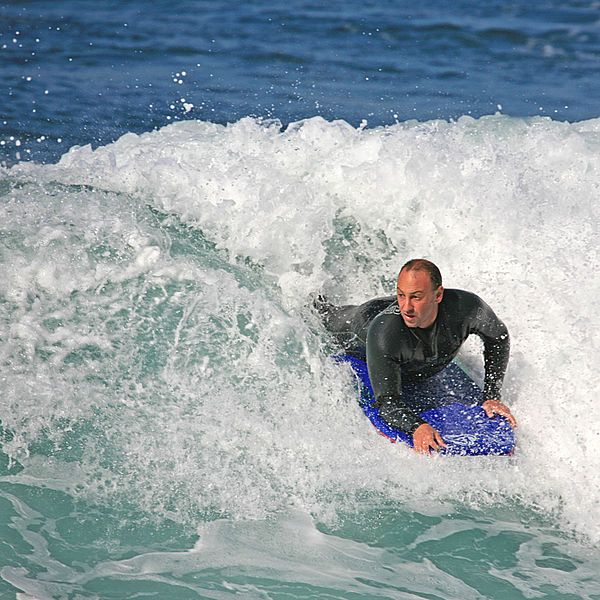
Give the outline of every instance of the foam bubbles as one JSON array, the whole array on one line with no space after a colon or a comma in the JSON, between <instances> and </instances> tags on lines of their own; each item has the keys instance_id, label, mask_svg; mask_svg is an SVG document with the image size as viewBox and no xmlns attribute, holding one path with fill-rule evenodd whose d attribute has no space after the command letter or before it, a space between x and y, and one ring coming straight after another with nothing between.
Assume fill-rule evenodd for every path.
<instances>
[{"instance_id":1,"label":"foam bubbles","mask_svg":"<svg viewBox=\"0 0 600 600\"><path fill-rule=\"evenodd\" d=\"M59 410L75 415L80 385L99 384L88 407L100 407L95 426L106 432L104 461L135 489L141 504L179 510L217 510L236 516L257 516L289 505L320 514L361 500L366 492L408 503L429 499L496 503L509 496L558 515L563 524L600 540L598 484L600 438L594 414L598 320L592 298L598 297L598 187L600 183L599 120L573 124L497 115L476 120L410 122L374 129L314 118L288 126L247 119L225 126L196 121L181 122L141 136L128 134L109 146L73 148L55 165L20 164L4 176L36 183L13 194L34 216L22 226L13 215L14 234L0 287L13 312L2 317L15 325L11 340L30 359L50 365L44 351L57 359L45 376L48 388L61 376L64 402L42 398L47 416ZM350 373L328 362L320 344L324 334L306 306L309 293L320 289L339 302L357 302L389 292L399 264L413 256L431 257L441 267L447 287L471 289L492 305L511 330L513 351L504 392L520 423L517 456L511 460L425 460L374 435L354 403ZM60 321L76 352L59 354L46 324L51 317ZM23 424L29 411L18 404L22 389L14 391L15 420L33 439L41 430ZM474 370L481 370L478 344L470 342L462 357ZM84 201L74 226L60 204ZM48 182L92 188L59 187L48 204ZM64 373L66 356L80 362ZM23 382L34 376L24 360Z\"/></svg>"}]
</instances>

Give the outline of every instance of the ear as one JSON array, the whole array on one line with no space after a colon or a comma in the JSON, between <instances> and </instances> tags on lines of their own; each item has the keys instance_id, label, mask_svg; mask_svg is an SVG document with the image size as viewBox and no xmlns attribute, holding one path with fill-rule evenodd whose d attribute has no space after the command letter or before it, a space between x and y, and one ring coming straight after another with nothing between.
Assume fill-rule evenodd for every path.
<instances>
[{"instance_id":1,"label":"ear","mask_svg":"<svg viewBox=\"0 0 600 600\"><path fill-rule=\"evenodd\" d=\"M444 290L443 286L440 285L437 289L435 293L435 300L438 304L442 301L443 297Z\"/></svg>"}]
</instances>

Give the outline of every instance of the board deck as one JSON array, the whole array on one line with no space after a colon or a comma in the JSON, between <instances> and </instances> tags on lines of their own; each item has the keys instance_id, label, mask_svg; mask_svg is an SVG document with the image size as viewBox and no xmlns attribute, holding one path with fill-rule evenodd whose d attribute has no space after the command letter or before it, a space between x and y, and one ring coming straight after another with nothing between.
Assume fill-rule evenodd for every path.
<instances>
[{"instance_id":1,"label":"board deck","mask_svg":"<svg viewBox=\"0 0 600 600\"><path fill-rule=\"evenodd\" d=\"M481 406L453 401L448 402L447 392L440 391L440 406L420 413L421 417L439 432L447 445L447 448L441 450L440 454L467 456L496 455L513 455L515 446L515 439L513 429L504 417L489 418ZM370 381L366 362L355 357L346 355L334 356L336 362L349 363L356 377L359 391L359 403L363 411L380 434L395 442L400 441L412 446L412 436L391 427L383 420L374 404L374 396ZM455 396L450 400L456 400Z\"/></svg>"}]
</instances>

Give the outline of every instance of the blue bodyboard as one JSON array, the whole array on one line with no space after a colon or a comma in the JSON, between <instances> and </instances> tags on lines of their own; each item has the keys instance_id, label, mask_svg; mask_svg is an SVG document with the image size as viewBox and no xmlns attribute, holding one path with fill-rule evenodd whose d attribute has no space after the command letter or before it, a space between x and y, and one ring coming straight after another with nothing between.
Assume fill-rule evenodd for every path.
<instances>
[{"instance_id":1,"label":"blue bodyboard","mask_svg":"<svg viewBox=\"0 0 600 600\"><path fill-rule=\"evenodd\" d=\"M454 395L449 402L447 390L440 389L440 406L421 412L420 416L439 432L447 445L445 449L440 450L440 454L467 456L496 455L513 455L515 446L515 439L513 429L504 417L489 418L479 405L462 403ZM402 441L412 446L412 436L389 426L382 418L374 404L374 396L370 381L366 362L353 356L341 355L333 358L338 362L350 364L356 377L359 391L359 403L363 411L380 434L386 437L392 442Z\"/></svg>"}]
</instances>

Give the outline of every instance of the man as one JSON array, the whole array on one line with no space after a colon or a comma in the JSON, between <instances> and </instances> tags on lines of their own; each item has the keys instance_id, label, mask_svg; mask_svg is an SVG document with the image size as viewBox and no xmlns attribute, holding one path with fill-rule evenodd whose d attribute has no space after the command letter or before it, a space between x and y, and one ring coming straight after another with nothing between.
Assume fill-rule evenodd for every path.
<instances>
[{"instance_id":1,"label":"man","mask_svg":"<svg viewBox=\"0 0 600 600\"><path fill-rule=\"evenodd\" d=\"M513 428L516 422L508 407L500 401L500 392L509 357L509 337L507 329L486 303L473 293L443 288L441 275L436 265L426 259L413 259L404 265L397 276L397 296L375 299L358 306L334 307L320 298L315 304L327 328L343 346L346 352L366 358L377 407L383 419L391 426L412 435L415 451L428 454L446 446L439 432L421 418L418 414L430 407L428 393L435 381L467 391L467 395L480 404L490 418L499 415L506 418ZM485 379L483 392L474 386L452 361L469 334L477 334L484 342ZM412 405L405 400L405 391L411 391Z\"/></svg>"}]
</instances>

